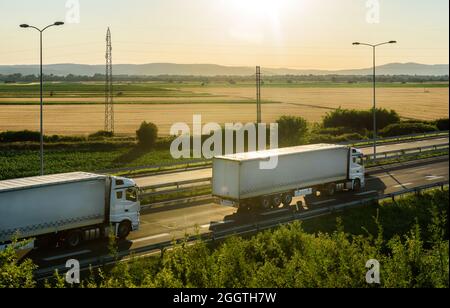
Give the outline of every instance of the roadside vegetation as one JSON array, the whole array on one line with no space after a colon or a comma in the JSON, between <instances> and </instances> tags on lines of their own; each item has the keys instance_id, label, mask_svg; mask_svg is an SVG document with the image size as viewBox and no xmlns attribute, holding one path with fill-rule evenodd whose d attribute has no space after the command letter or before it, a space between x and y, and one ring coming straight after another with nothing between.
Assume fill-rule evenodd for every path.
<instances>
[{"instance_id":1,"label":"roadside vegetation","mask_svg":"<svg viewBox=\"0 0 450 308\"><path fill-rule=\"evenodd\" d=\"M45 136L45 169L47 174L77 171L100 171L123 168L149 166L179 162L173 159L170 153L170 146L175 137L158 137L158 127L152 123L144 122L136 132L136 137L120 137L114 136L110 133L102 131L86 136ZM281 147L320 143L339 143L363 140L369 141L372 136L372 110L362 111L338 109L330 112L325 116L322 124L310 123L301 117L289 116L282 116L277 122L279 126L279 143ZM27 131L11 132L0 132L0 180L31 176L39 174L39 144L40 136L38 132ZM378 109L377 114L379 133L380 137L387 137L432 132L448 128L448 118L435 121L402 121L396 112L383 109ZM203 140L209 137L204 135Z\"/></svg>"},{"instance_id":2,"label":"roadside vegetation","mask_svg":"<svg viewBox=\"0 0 450 308\"><path fill-rule=\"evenodd\" d=\"M120 262L111 268L92 271L89 277L83 281L81 288L149 287L245 288L249 287L264 288L349 288L353 287L360 288L378 287L389 288L449 288L449 249L448 218L449 196L448 191L434 190L418 195L410 195L394 202L389 201L310 220L303 223L297 222L246 237L235 236L224 241L209 243L199 241L192 246L185 242L157 257L135 258L128 262ZM30 287L36 286L30 277L34 266L27 261L19 263L10 250L0 254L0 271L9 275L0 275L0 287L13 287L18 285ZM380 264L381 285L369 285L366 281L366 261L376 259ZM47 282L45 287L66 287L62 276L56 274L55 279ZM111 256L118 255L113 241L110 246Z\"/></svg>"}]
</instances>

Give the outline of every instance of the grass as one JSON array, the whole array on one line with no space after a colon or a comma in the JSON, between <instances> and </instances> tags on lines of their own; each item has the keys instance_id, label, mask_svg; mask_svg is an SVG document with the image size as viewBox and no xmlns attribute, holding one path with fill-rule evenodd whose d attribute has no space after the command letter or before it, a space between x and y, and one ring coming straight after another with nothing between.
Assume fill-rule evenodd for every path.
<instances>
[{"instance_id":1,"label":"grass","mask_svg":"<svg viewBox=\"0 0 450 308\"><path fill-rule=\"evenodd\" d=\"M62 173L76 171L94 171L118 168L131 167L135 167L145 165L155 165L174 161L168 150L156 150L146 153L139 153L130 148L120 148L111 150L72 150L68 149L58 150L47 150L45 153L45 170L47 174ZM32 176L39 174L39 152L31 150L0 150L0 180Z\"/></svg>"}]
</instances>

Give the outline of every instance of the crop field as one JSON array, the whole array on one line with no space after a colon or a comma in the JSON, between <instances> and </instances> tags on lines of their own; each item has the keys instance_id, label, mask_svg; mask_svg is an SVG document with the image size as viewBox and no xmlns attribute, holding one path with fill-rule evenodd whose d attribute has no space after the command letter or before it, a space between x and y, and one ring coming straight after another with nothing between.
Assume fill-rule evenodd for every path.
<instances>
[{"instance_id":1,"label":"crop field","mask_svg":"<svg viewBox=\"0 0 450 308\"><path fill-rule=\"evenodd\" d=\"M256 117L255 90L252 84L210 84L203 86L198 83L136 83L121 83L114 86L116 133L124 135L132 135L143 120L155 123L159 127L161 135L168 135L172 125L178 122L191 123L193 114L202 115L203 123L210 122L224 123L235 122L254 122ZM292 115L301 116L312 122L318 122L328 112L337 108L369 109L372 105L372 92L369 83L357 84L265 84L262 90L263 104L263 121L273 122L283 115ZM85 135L102 129L104 121L103 92L103 85L99 83L51 83L45 85L45 113L44 117L46 134L75 135ZM432 120L447 116L449 112L449 93L448 84L380 84L378 91L378 106L396 110L402 117L426 120ZM37 84L0 84L0 131L9 130L38 130L39 120L39 88Z\"/></svg>"}]
</instances>

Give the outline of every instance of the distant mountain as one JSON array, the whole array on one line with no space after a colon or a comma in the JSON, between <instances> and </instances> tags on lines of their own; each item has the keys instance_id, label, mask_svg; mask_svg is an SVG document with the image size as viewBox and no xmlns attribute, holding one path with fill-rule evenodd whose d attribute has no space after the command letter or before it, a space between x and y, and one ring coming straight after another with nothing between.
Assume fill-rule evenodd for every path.
<instances>
[{"instance_id":1,"label":"distant mountain","mask_svg":"<svg viewBox=\"0 0 450 308\"><path fill-rule=\"evenodd\" d=\"M210 64L184 64L162 63L153 63L151 64L140 64L136 65L128 64L120 64L114 65L113 70L115 75L151 76L166 75L171 75L216 76L246 76L253 75L255 70L253 67L239 67L225 66ZM406 75L439 76L449 75L449 64L428 65L415 63L392 63L377 67L377 74L382 75ZM50 75L65 76L69 74L78 75L92 76L96 74L104 74L105 70L105 65L63 64L52 64L44 66L44 73ZM266 75L368 75L372 74L372 68L343 70L306 70L279 68L263 68L262 73ZM27 75L38 74L39 69L39 65L0 65L0 74L6 75L11 74L18 74Z\"/></svg>"}]
</instances>

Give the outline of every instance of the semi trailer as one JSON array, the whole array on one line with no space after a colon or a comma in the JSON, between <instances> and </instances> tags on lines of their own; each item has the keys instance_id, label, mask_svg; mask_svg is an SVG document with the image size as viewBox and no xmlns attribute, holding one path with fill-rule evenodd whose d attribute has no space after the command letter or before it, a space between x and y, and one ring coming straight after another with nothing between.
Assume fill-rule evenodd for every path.
<instances>
[{"instance_id":1,"label":"semi trailer","mask_svg":"<svg viewBox=\"0 0 450 308\"><path fill-rule=\"evenodd\" d=\"M311 145L219 156L213 158L213 173L212 186L213 196L218 197L222 204L230 204L242 210L257 210L274 208L283 206L290 206L295 196L320 195L334 195L337 191L352 190L359 190L365 186L365 175L363 153L359 149L340 145L318 144ZM261 164L275 158L279 161L270 169L261 168Z\"/></svg>"},{"instance_id":2,"label":"semi trailer","mask_svg":"<svg viewBox=\"0 0 450 308\"><path fill-rule=\"evenodd\" d=\"M0 247L4 247L15 240L30 239L34 248L51 245L66 245L73 248L83 241L97 239L109 236L111 232L121 239L125 239L131 231L138 230L139 226L140 205L137 186L133 180L125 178L80 172L41 176L10 180L0 181Z\"/></svg>"}]
</instances>

